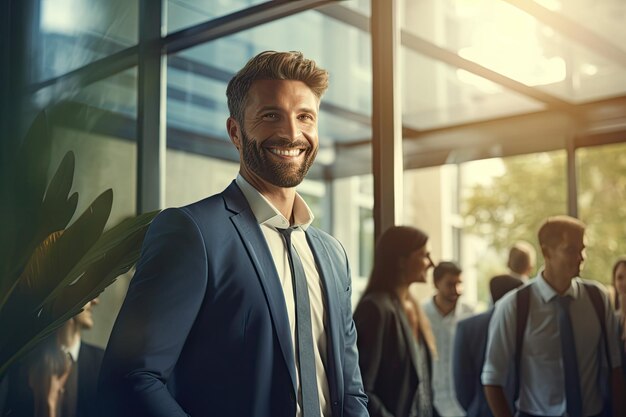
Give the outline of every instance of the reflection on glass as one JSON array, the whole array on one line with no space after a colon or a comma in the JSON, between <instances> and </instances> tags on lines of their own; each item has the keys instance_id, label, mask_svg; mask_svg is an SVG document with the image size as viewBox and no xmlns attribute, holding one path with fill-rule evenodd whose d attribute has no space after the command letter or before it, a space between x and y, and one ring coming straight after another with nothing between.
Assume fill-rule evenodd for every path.
<instances>
[{"instance_id":1,"label":"reflection on glass","mask_svg":"<svg viewBox=\"0 0 626 417\"><path fill-rule=\"evenodd\" d=\"M626 51L626 43L619 41L626 38L626 27L623 20L626 13L626 3L619 1L605 1L591 2L559 0L533 0L539 5L551 11L562 15L588 30L599 35L613 45Z\"/></svg>"},{"instance_id":2,"label":"reflection on glass","mask_svg":"<svg viewBox=\"0 0 626 417\"><path fill-rule=\"evenodd\" d=\"M577 44L566 34L559 32L527 13L506 2L494 2L487 0L454 0L444 3L433 0L422 1L410 0L404 3L403 28L419 37L451 51L462 57L528 86L532 86L563 99L578 102L589 101L626 92L626 70L617 63L621 57L602 57L586 46ZM558 7L557 14L575 14L586 21L592 20L587 17L601 14L606 21L616 22L619 18L608 19L606 10L600 13L601 8L589 3L584 7L578 4ZM616 33L623 33L622 24L618 30L615 24L605 26L594 24L594 29L599 36L608 40L621 39ZM484 86L479 79L460 73L463 80L480 88ZM617 11L622 10L626 6L617 6Z\"/></svg>"},{"instance_id":3,"label":"reflection on glass","mask_svg":"<svg viewBox=\"0 0 626 417\"><path fill-rule=\"evenodd\" d=\"M35 44L36 66L33 76L32 82L42 81L66 73L98 59L112 54L138 42L138 0L42 0L39 20L39 30L34 40Z\"/></svg>"},{"instance_id":4,"label":"reflection on glass","mask_svg":"<svg viewBox=\"0 0 626 417\"><path fill-rule=\"evenodd\" d=\"M407 48L402 48L402 65L401 70L403 110L403 124L418 129L427 129L456 124L541 110L545 108L544 104L503 88L493 82L418 54Z\"/></svg>"},{"instance_id":5,"label":"reflection on glass","mask_svg":"<svg viewBox=\"0 0 626 417\"><path fill-rule=\"evenodd\" d=\"M166 171L165 202L167 207L188 205L224 190L236 176L239 169L239 163L225 161L175 149L167 149L166 158Z\"/></svg>"},{"instance_id":6,"label":"reflection on glass","mask_svg":"<svg viewBox=\"0 0 626 417\"><path fill-rule=\"evenodd\" d=\"M76 215L83 213L99 194L109 188L113 189L113 204L107 227L111 226L136 213L137 174L136 101L136 67L88 86L78 92L61 109L65 109L65 116L54 130L50 169L55 170L66 152L72 150L75 155L75 170L72 191L78 192L79 196ZM131 273L121 277L100 295L100 306L94 310L95 328L85 334L83 340L100 346L106 346L109 335L125 294Z\"/></svg>"},{"instance_id":7,"label":"reflection on glass","mask_svg":"<svg viewBox=\"0 0 626 417\"><path fill-rule=\"evenodd\" d=\"M626 144L618 144L578 149L576 153L578 172L578 201L580 217L587 225L586 238L586 258L584 268L581 274L586 278L595 279L607 284L611 283L611 269L614 262L619 256L626 255L626 204Z\"/></svg>"},{"instance_id":8,"label":"reflection on glass","mask_svg":"<svg viewBox=\"0 0 626 417\"><path fill-rule=\"evenodd\" d=\"M167 6L167 23L168 33L172 33L198 24L242 10L254 5L266 2L268 0L202 0L198 1L194 0L166 0Z\"/></svg>"}]
</instances>

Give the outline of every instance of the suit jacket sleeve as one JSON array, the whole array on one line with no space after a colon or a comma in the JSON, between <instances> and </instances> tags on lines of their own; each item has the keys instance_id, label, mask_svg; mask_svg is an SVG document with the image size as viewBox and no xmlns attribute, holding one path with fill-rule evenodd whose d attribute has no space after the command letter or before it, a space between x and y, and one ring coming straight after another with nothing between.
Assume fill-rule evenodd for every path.
<instances>
[{"instance_id":1,"label":"suit jacket sleeve","mask_svg":"<svg viewBox=\"0 0 626 417\"><path fill-rule=\"evenodd\" d=\"M357 348L357 333L354 321L352 316L351 299L352 291L350 267L344 250L342 250L347 269L347 279L344 303L342 310L344 314L344 364L343 371L345 384L344 391L344 400L343 415L346 417L368 417L367 405L368 399L364 391L359 364L359 354Z\"/></svg>"},{"instance_id":2,"label":"suit jacket sleeve","mask_svg":"<svg viewBox=\"0 0 626 417\"><path fill-rule=\"evenodd\" d=\"M203 239L195 222L184 209L169 209L162 212L152 223L146 236L138 265L109 341L103 362L99 384L100 404L103 416L188 416L168 391L167 384L201 305L206 288L207 260Z\"/></svg>"},{"instance_id":3,"label":"suit jacket sleeve","mask_svg":"<svg viewBox=\"0 0 626 417\"><path fill-rule=\"evenodd\" d=\"M467 338L469 327L467 322L461 321L457 327L454 344L453 357L453 372L455 388L457 399L461 406L467 411L474 397L476 390L475 384L479 376L479 370L474 369L473 365L475 360L472 356L471 347Z\"/></svg>"},{"instance_id":4,"label":"suit jacket sleeve","mask_svg":"<svg viewBox=\"0 0 626 417\"><path fill-rule=\"evenodd\" d=\"M389 325L386 318L387 316L377 304L368 300L361 302L355 314L355 319L358 330L358 345L360 357L360 366L362 374L365 391L368 397L368 406L371 417L393 417L393 414L386 408L381 400L376 394L376 384L378 377L379 368L381 364L383 347L385 339L386 330Z\"/></svg>"}]
</instances>

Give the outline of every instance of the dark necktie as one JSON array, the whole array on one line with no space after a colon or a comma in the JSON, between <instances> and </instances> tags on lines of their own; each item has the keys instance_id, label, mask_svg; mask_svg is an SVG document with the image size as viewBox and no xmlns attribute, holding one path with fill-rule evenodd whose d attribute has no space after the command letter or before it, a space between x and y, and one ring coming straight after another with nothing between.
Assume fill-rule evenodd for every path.
<instances>
[{"instance_id":1,"label":"dark necktie","mask_svg":"<svg viewBox=\"0 0 626 417\"><path fill-rule=\"evenodd\" d=\"M569 417L582 417L582 398L575 342L572 325L569 312L569 307L571 299L567 296L558 297L558 304L559 330L561 342L565 384L566 409Z\"/></svg>"},{"instance_id":2,"label":"dark necktie","mask_svg":"<svg viewBox=\"0 0 626 417\"><path fill-rule=\"evenodd\" d=\"M294 229L278 229L284 238L290 266L294 290L296 321L296 341L301 393L301 404L303 417L320 417L320 409L315 366L315 359L308 288L305 273L301 261L292 244L291 234Z\"/></svg>"}]
</instances>

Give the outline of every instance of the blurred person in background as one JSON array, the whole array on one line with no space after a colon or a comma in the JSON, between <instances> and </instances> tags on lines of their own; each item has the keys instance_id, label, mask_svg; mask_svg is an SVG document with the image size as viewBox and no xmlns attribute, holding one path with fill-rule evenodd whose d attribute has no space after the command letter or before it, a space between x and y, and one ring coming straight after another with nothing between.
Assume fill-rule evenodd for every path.
<instances>
[{"instance_id":1,"label":"blurred person in background","mask_svg":"<svg viewBox=\"0 0 626 417\"><path fill-rule=\"evenodd\" d=\"M360 365L364 386L369 399L368 410L372 417L429 417L437 415L433 409L432 372L432 361L436 354L435 341L427 318L416 301L410 296L409 287L412 283L426 281L427 270L433 266L427 247L428 235L414 227L394 226L383 233L376 245L373 269L367 287L354 313L354 318L358 333L357 344L359 351Z\"/></svg>"},{"instance_id":2,"label":"blurred person in background","mask_svg":"<svg viewBox=\"0 0 626 417\"><path fill-rule=\"evenodd\" d=\"M54 333L45 339L8 372L5 388L0 396L1 417L94 417L98 415L95 405L97 381L103 356L104 350L81 340L82 331L92 329L94 325L92 309L100 300L96 298L84 306L82 311L68 321Z\"/></svg>"},{"instance_id":3,"label":"blurred person in background","mask_svg":"<svg viewBox=\"0 0 626 417\"><path fill-rule=\"evenodd\" d=\"M525 241L518 241L511 247L507 264L509 271L509 275L522 280L524 283L527 282L535 267L536 259L536 252L533 246L529 243Z\"/></svg>"},{"instance_id":4,"label":"blurred person in background","mask_svg":"<svg viewBox=\"0 0 626 417\"><path fill-rule=\"evenodd\" d=\"M455 391L452 367L452 358L456 328L458 321L473 314L473 308L466 304L459 301L462 291L462 270L453 262L444 261L439 263L433 270L433 280L436 291L435 295L426 301L423 305L424 311L428 317L434 333L438 351L438 359L434 365L433 378L434 404L438 414L444 417L455 417L464 416L465 412L458 402Z\"/></svg>"},{"instance_id":5,"label":"blurred person in background","mask_svg":"<svg viewBox=\"0 0 626 417\"><path fill-rule=\"evenodd\" d=\"M626 376L626 257L620 257L613 266L612 275L612 283L615 296L614 303L618 320L619 332L621 344L622 360L622 368L625 378Z\"/></svg>"},{"instance_id":6,"label":"blurred person in background","mask_svg":"<svg viewBox=\"0 0 626 417\"><path fill-rule=\"evenodd\" d=\"M547 218L538 231L538 240L544 260L544 266L528 284L513 293L507 294L497 303L490 323L485 362L481 377L491 410L496 417L509 417L513 414L504 391L511 369L520 369L515 377L519 385L519 393L516 405L518 416L556 416L583 417L607 415L623 416L623 383L616 321L606 294L596 281L582 280L579 275L585 258L585 224L577 218L560 215ZM513 368L511 364L517 357L519 361ZM610 362L612 370L603 365Z\"/></svg>"},{"instance_id":7,"label":"blurred person in background","mask_svg":"<svg viewBox=\"0 0 626 417\"><path fill-rule=\"evenodd\" d=\"M453 368L455 388L458 402L465 410L468 417L491 417L492 413L488 405L480 379L482 368L484 363L489 323L493 313L493 307L486 312L462 320L458 323L455 338L453 357ZM523 285L523 280L509 275L500 275L492 278L489 284L493 305L505 294ZM508 383L505 392L511 405L513 397L513 383Z\"/></svg>"}]
</instances>

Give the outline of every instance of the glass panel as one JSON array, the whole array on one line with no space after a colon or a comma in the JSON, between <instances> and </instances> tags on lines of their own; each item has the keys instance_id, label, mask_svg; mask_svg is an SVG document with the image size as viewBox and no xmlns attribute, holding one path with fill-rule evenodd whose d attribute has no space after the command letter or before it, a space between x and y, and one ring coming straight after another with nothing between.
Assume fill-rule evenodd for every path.
<instances>
[{"instance_id":1,"label":"glass panel","mask_svg":"<svg viewBox=\"0 0 626 417\"><path fill-rule=\"evenodd\" d=\"M73 100L66 103L60 109L63 116L54 132L51 154L51 171L56 170L61 160L68 150L75 153L75 170L72 191L79 194L78 206L73 221L93 202L96 197L109 188L113 188L113 205L107 228L136 213L137 174L136 105L136 68L121 73L88 86L76 94ZM83 340L104 347L107 341L115 319L120 307L130 279L130 274L123 275L100 296L100 305L93 310L95 326L93 330L84 333Z\"/></svg>"},{"instance_id":2,"label":"glass panel","mask_svg":"<svg viewBox=\"0 0 626 417\"><path fill-rule=\"evenodd\" d=\"M504 116L541 110L545 107L542 103L507 90L492 82L463 70L457 69L414 52L406 48L402 48L402 62L401 69L403 112L403 125L421 130Z\"/></svg>"},{"instance_id":3,"label":"glass panel","mask_svg":"<svg viewBox=\"0 0 626 417\"><path fill-rule=\"evenodd\" d=\"M565 16L578 24L595 33L610 43L626 52L626 44L620 40L626 39L626 27L624 24L624 16L626 16L626 4L621 0L533 0L538 4L547 9Z\"/></svg>"},{"instance_id":4,"label":"glass panel","mask_svg":"<svg viewBox=\"0 0 626 417\"><path fill-rule=\"evenodd\" d=\"M338 4L357 11L369 17L370 17L371 13L370 0L350 0L346 1L342 1Z\"/></svg>"},{"instance_id":5,"label":"glass panel","mask_svg":"<svg viewBox=\"0 0 626 417\"><path fill-rule=\"evenodd\" d=\"M224 190L236 176L239 169L239 163L224 161L174 149L167 149L166 158L166 186L165 201L166 207L181 206L192 203Z\"/></svg>"},{"instance_id":6,"label":"glass panel","mask_svg":"<svg viewBox=\"0 0 626 417\"><path fill-rule=\"evenodd\" d=\"M624 203L626 199L626 144L618 144L578 149L576 155L579 182L578 191L578 199L580 218L587 224L586 239L586 258L584 268L580 275L586 278L598 280L607 284L611 284L611 273L613 264L618 257L626 255L626 207Z\"/></svg>"},{"instance_id":7,"label":"glass panel","mask_svg":"<svg viewBox=\"0 0 626 417\"><path fill-rule=\"evenodd\" d=\"M119 51L138 43L138 0L42 0L39 20L39 30L34 41L34 68L32 76L32 82L42 81L71 71L91 62Z\"/></svg>"},{"instance_id":8,"label":"glass panel","mask_svg":"<svg viewBox=\"0 0 626 417\"><path fill-rule=\"evenodd\" d=\"M539 227L548 216L567 213L566 180L566 153L562 151L551 152L470 162L460 165L461 197L461 215L465 222L462 247L463 259L463 269L476 275L479 299L489 305L488 281L492 276L507 272L506 264L509 249L517 240L524 240L532 244L540 255L536 235Z\"/></svg>"},{"instance_id":9,"label":"glass panel","mask_svg":"<svg viewBox=\"0 0 626 417\"><path fill-rule=\"evenodd\" d=\"M254 5L266 2L268 0L165 0L167 4L167 29L168 33L172 33L212 19L228 15L235 12L242 10Z\"/></svg>"},{"instance_id":10,"label":"glass panel","mask_svg":"<svg viewBox=\"0 0 626 417\"><path fill-rule=\"evenodd\" d=\"M439 46L454 52L467 59L524 84L532 86L563 99L578 102L587 101L615 95L626 91L626 69L586 48L577 44L531 16L506 2L494 2L486 0L416 1L405 2L403 27L408 31ZM579 10L582 16L588 16L585 10L594 8L595 4L587 3L586 9ZM620 39L618 36L607 39Z\"/></svg>"}]
</instances>

